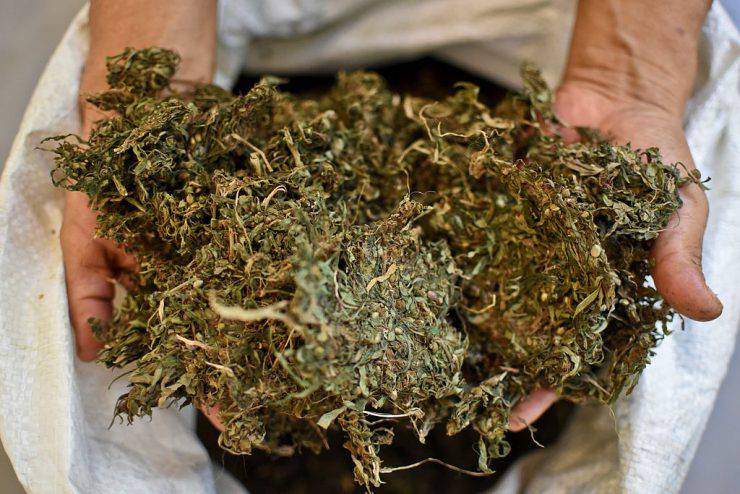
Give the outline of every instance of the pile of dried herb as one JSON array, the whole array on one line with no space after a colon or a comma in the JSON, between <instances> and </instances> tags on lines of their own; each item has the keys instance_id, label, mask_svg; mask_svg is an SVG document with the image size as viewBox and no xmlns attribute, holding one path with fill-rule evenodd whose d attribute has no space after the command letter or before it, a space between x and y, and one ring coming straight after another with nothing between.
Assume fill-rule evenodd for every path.
<instances>
[{"instance_id":1,"label":"pile of dried herb","mask_svg":"<svg viewBox=\"0 0 740 494\"><path fill-rule=\"evenodd\" d=\"M314 100L280 92L277 80L266 78L241 97L210 85L179 93L169 86L180 58L169 50L129 50L108 60L110 90L89 98L93 104L115 115L98 123L87 140L57 136L55 184L87 194L98 214L98 234L124 245L139 260L133 286L110 325L96 327L106 344L99 358L105 365L130 369L130 389L118 401L116 413L131 419L175 402L220 407L222 448L244 454L257 447L280 454L324 448L326 428L341 428L354 463L356 481L368 487L381 483L381 446L392 443L394 427L413 426L420 440L436 425L454 434L470 426L479 433L479 470L488 473L490 460L508 453L505 430L512 405L538 386L552 387L569 400L610 402L633 387L673 314L647 283L649 244L681 204L677 190L682 182L675 166L663 165L657 149L638 151L608 143L595 132L581 129L581 142L568 144L557 134L550 93L535 69L523 69L524 92L491 109L479 101L476 86L462 83L446 100L433 101L390 93L380 76L365 71L339 75L335 88Z\"/></svg>"}]
</instances>

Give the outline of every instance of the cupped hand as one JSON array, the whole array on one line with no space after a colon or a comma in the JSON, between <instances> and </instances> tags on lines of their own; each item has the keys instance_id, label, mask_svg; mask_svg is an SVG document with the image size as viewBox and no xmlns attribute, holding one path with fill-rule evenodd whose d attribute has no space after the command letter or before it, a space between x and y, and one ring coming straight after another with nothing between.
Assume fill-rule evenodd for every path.
<instances>
[{"instance_id":1,"label":"cupped hand","mask_svg":"<svg viewBox=\"0 0 740 494\"><path fill-rule=\"evenodd\" d=\"M696 169L683 131L681 115L659 105L637 99L626 101L611 97L606 93L585 83L565 83L556 94L555 112L563 122L571 126L586 126L596 128L617 144L631 144L633 148L659 147L665 163L683 163L682 173ZM720 301L707 285L702 269L702 244L709 210L707 198L703 190L697 184L688 183L679 190L684 204L674 215L654 243L651 254L655 264L653 275L656 287L668 304L685 317L699 321L708 321L719 317L723 308Z\"/></svg>"},{"instance_id":2,"label":"cupped hand","mask_svg":"<svg viewBox=\"0 0 740 494\"><path fill-rule=\"evenodd\" d=\"M608 138L618 144L631 144L633 148L659 147L665 163L683 163L682 173L696 169L682 127L681 116L667 108L635 98L628 100L613 97L604 89L587 83L565 82L556 94L555 111L559 119L569 126L584 126L598 129ZM656 287L668 304L685 317L699 321L708 321L719 317L723 308L720 301L707 285L701 266L703 237L706 226L709 208L705 192L697 185L691 182L680 189L683 205L673 216L655 241L651 253L654 263L653 276ZM558 398L552 390L539 389L518 403L513 410L509 425L512 431L522 430L541 416Z\"/></svg>"},{"instance_id":3,"label":"cupped hand","mask_svg":"<svg viewBox=\"0 0 740 494\"><path fill-rule=\"evenodd\" d=\"M133 257L111 241L95 237L96 214L88 208L88 198L84 193L67 191L65 195L64 215L60 235L64 264L70 321L74 329L77 355L84 361L94 360L102 344L94 337L89 321L93 319L105 322L110 320L112 313L112 304L115 291L114 281L135 267L135 261Z\"/></svg>"}]
</instances>

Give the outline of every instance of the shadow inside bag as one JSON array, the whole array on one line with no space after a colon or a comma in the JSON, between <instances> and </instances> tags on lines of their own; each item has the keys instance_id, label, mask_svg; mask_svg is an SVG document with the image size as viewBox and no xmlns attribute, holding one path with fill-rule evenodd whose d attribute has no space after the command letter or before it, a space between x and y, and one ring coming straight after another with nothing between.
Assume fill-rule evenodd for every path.
<instances>
[{"instance_id":1,"label":"shadow inside bag","mask_svg":"<svg viewBox=\"0 0 740 494\"><path fill-rule=\"evenodd\" d=\"M288 458L275 457L259 451L250 455L236 456L225 452L217 445L218 433L203 416L198 417L198 435L208 450L213 461L227 469L253 494L276 492L295 494L321 492L325 494L362 492L363 488L354 482L351 460L342 446L344 439L340 434L329 435L330 448L317 455L307 451ZM521 455L538 448L529 431L525 430L509 436L512 448L510 455L491 464L496 473L488 477L470 477L433 464L385 475L385 484L375 491L381 493L462 493L481 492L493 486L507 468ZM385 78L394 92L439 99L451 93L454 84L460 81L469 81L479 86L481 100L490 106L504 97L507 91L498 85L435 59L424 58L416 61L372 68ZM477 442L477 434L469 429L453 437L446 436L444 427L438 427L427 437L427 444L421 445L410 429L399 433L392 445L384 448L382 454L385 466L407 465L431 456L460 467L476 470L477 454L473 447ZM533 438L543 446L554 443L573 409L572 404L561 402L551 408L537 423ZM322 92L330 88L335 79L329 75L293 76L284 74L290 80L281 88L288 92L308 95ZM244 75L237 82L234 93L246 93L259 78L255 76Z\"/></svg>"},{"instance_id":2,"label":"shadow inside bag","mask_svg":"<svg viewBox=\"0 0 740 494\"><path fill-rule=\"evenodd\" d=\"M218 432L205 417L199 414L197 432L214 462L222 466L243 484L251 494L264 494L278 492L288 494L307 494L319 492L323 494L341 494L365 492L363 487L354 482L352 461L342 446L344 439L340 433L329 434L329 448L317 455L307 451L286 458L278 457L259 451L240 456L227 453L217 445ZM434 493L467 494L486 491L496 483L507 468L522 455L539 448L528 430L508 435L512 450L508 456L492 463L491 467L496 473L487 477L474 477L455 472L434 464L428 464L412 469L383 475L384 486L373 490L378 493L401 493L430 494ZM429 435L425 444L421 444L411 430L405 429L396 436L392 445L383 448L382 455L385 467L409 464L428 457L441 459L451 464L472 470L476 469L477 454L473 447L477 442L477 434L470 429L451 437L446 435L443 427L437 427ZM545 448L555 442L574 408L571 403L561 401L554 405L535 425L534 439Z\"/></svg>"}]
</instances>

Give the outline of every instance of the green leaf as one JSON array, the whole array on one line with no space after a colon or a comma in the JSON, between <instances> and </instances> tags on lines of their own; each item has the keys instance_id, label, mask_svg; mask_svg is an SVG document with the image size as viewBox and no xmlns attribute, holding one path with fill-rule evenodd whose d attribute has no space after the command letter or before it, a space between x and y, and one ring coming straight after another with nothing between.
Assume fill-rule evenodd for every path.
<instances>
[{"instance_id":1,"label":"green leaf","mask_svg":"<svg viewBox=\"0 0 740 494\"><path fill-rule=\"evenodd\" d=\"M599 293L600 289L601 288L597 288L583 300L579 303L574 312L572 317L576 316L583 311L595 300Z\"/></svg>"},{"instance_id":2,"label":"green leaf","mask_svg":"<svg viewBox=\"0 0 740 494\"><path fill-rule=\"evenodd\" d=\"M343 406L336 409L326 413L321 416L317 423L321 428L327 429L336 418L342 413L346 410L347 406Z\"/></svg>"}]
</instances>

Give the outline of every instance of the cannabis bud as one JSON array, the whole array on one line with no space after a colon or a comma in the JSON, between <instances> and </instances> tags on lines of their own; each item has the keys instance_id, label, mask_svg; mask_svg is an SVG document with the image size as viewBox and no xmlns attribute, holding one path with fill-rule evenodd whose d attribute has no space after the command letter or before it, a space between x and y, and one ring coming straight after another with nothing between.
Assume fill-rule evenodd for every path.
<instances>
[{"instance_id":1,"label":"cannabis bud","mask_svg":"<svg viewBox=\"0 0 740 494\"><path fill-rule=\"evenodd\" d=\"M394 427L411 426L421 442L432 428L443 425L450 435L469 427L478 432L479 472L490 473L490 459L508 454L505 432L512 405L536 388L547 386L569 400L610 402L633 388L673 314L647 282L649 245L681 204L677 189L683 182L675 166L662 163L658 149L638 150L610 144L595 132L582 129L580 142L564 143L551 109L552 95L535 69L523 68L524 90L492 109L479 101L477 87L464 83L441 102L391 93L378 75L367 72L340 74L333 89L314 99L280 92L275 79L265 78L242 96L208 85L178 92L169 86L180 59L173 51L132 48L108 60L110 89L88 100L113 116L98 122L87 140L56 136L54 184L87 194L98 215L97 234L123 245L139 261L130 290L111 323L94 325L105 345L99 360L109 366L130 369L128 392L119 398L115 412L129 420L175 402L218 408L225 429L219 443L227 451L247 454L255 447L279 454L324 448L327 429L343 430L358 482L370 488L394 468L381 466L380 449L393 441Z\"/></svg>"}]
</instances>

